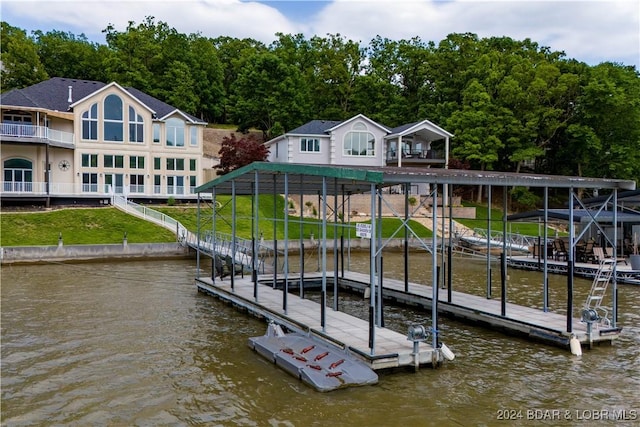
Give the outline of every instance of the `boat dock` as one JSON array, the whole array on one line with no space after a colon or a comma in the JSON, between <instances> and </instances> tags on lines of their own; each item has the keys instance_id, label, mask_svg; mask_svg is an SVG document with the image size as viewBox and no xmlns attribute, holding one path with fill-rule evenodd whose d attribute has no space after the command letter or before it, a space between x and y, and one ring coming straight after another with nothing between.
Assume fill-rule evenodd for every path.
<instances>
[{"instance_id":1,"label":"boat dock","mask_svg":"<svg viewBox=\"0 0 640 427\"><path fill-rule=\"evenodd\" d=\"M594 323L591 335L589 333L589 326L580 319L572 318L571 332L567 332L567 319L566 315L510 303L506 303L504 316L502 312L502 304L500 299L492 299L451 290L451 298L449 302L447 289L440 289L438 293L438 312L452 318L468 321L513 335L518 335L539 341L568 348L572 334L586 347L595 344L609 344L619 336L621 328L597 328ZM383 289L384 300L427 309L431 307L433 290L431 286L409 283L407 293L403 281L385 278ZM353 272L345 272L345 277L340 279L339 283L343 288L362 293L368 286L366 275Z\"/></svg>"},{"instance_id":2,"label":"boat dock","mask_svg":"<svg viewBox=\"0 0 640 427\"><path fill-rule=\"evenodd\" d=\"M495 329L570 348L574 354L581 354L580 343L588 347L597 343L610 343L618 337L622 328L617 325L617 283L606 269L606 281L596 275L588 300L593 306L574 307L573 269L569 270L567 285L567 305L564 315L507 302L507 254L503 248L500 262L502 291L499 299L439 289L438 260L438 233L426 234L412 221L421 209L431 209L431 230L438 230L438 212L441 207L443 218L448 205L450 223L452 216L452 196L456 186L485 186L490 206L492 187L501 187L503 195L513 187L539 188L545 199L543 230L547 230L548 189L566 190L569 201L568 242L578 242L589 227L597 227L609 246L615 247L618 237L618 227L612 227L610 237L600 222L606 207L613 206L609 223L618 224L618 191L635 189L635 181L484 171L377 166L348 166L253 162L198 187L198 243L212 236L211 244L215 249L222 224L231 228L231 272L235 271L238 249L239 223L249 237L245 249L249 265L241 267L252 275L223 281L199 276L195 280L198 289L293 331L322 339L359 357L374 370L404 366L439 365L444 359L451 360L453 355L439 339L438 316L442 313ZM384 327L384 301L414 306L421 310L431 309L429 326L410 325L405 335ZM332 308L326 305L327 285L330 281L339 287L368 295L363 303L369 310L367 321L338 311L336 294ZM411 282L408 271L408 249L411 241L432 255L429 286ZM382 259L391 238L403 238L405 274L402 282L384 277ZM579 194L582 189L604 190L607 194L598 211L592 213L576 235L573 207L580 204ZM350 247L343 245L355 236L367 240L369 256L368 275L344 271L344 256L350 254ZM318 273L306 275L304 239L314 233L317 237ZM298 197L301 208L310 195L317 200L312 220L301 212L297 217L278 207L281 199L286 206ZM274 251L270 263L274 275L266 276L260 262L262 238L270 240L274 250L282 242L282 252ZM354 221L355 206L351 206L351 195L369 194L364 206L371 221ZM296 283L305 290L313 286L320 287L320 304L289 292ZM236 202L239 196L250 198L252 213L248 219L239 215ZM298 240L300 267L291 268L288 258L290 241ZM508 198L503 197L503 235L507 234ZM264 211L260 202L266 197L273 198L273 214ZM389 194L404 194L404 205L389 203ZM219 196L228 197L230 206L225 209L216 208ZM201 256L214 256L196 245L198 273ZM574 243L567 248L567 260L575 261L575 247ZM610 283L611 307L601 306ZM541 295L547 308L548 282L544 280ZM383 221L385 206L396 221ZM422 188L419 198L414 197L411 188ZM326 243L333 239L331 254ZM293 270L305 272L301 279ZM581 320L573 317L580 311ZM490 284L489 267L486 281Z\"/></svg>"},{"instance_id":3,"label":"boat dock","mask_svg":"<svg viewBox=\"0 0 640 427\"><path fill-rule=\"evenodd\" d=\"M327 308L324 329L321 324L321 305L308 299L303 299L291 293L287 294L288 304L286 313L282 308L283 297L281 289L274 289L271 285L272 276L258 277L258 282L269 283L269 286L263 284L258 287L258 298L254 298L254 284L249 276L245 278L235 277L233 289L230 280L216 280L214 284L211 278L202 277L195 280L198 291L211 295L260 317L284 326L290 330L313 336L348 351L362 360L373 370L401 367L417 367L424 365L436 366L441 360L440 349L435 349L426 342L417 342L418 353L414 352L414 343L408 340L408 336L383 327L376 327L374 353L370 348L369 323L346 313ZM299 282L299 278L289 277L289 280Z\"/></svg>"},{"instance_id":4,"label":"boat dock","mask_svg":"<svg viewBox=\"0 0 640 427\"><path fill-rule=\"evenodd\" d=\"M526 270L543 271L544 267L544 259L523 255L511 256L506 259L510 267ZM616 266L616 279L618 283L640 285L640 271L632 269L630 265L620 261ZM574 262L573 267L574 275L590 279L596 276L599 266L598 264L582 262ZM555 260L551 258L547 258L547 269L549 273L567 275L567 262Z\"/></svg>"},{"instance_id":5,"label":"boat dock","mask_svg":"<svg viewBox=\"0 0 640 427\"><path fill-rule=\"evenodd\" d=\"M420 343L418 359L413 352L413 344L405 335L383 328L376 327L376 352L372 355L369 349L368 323L345 313L328 308L324 332L320 323L320 307L318 303L288 293L288 309L286 314L282 308L283 295L281 287L273 288L273 275L259 277L258 299L254 299L254 286L250 279L236 278L233 291L229 280L212 282L210 278L197 279L198 290L222 299L257 315L284 325L290 329L316 335L343 348L347 348L358 355L374 370L395 367L421 365L437 363L439 356L429 344ZM491 299L452 290L450 300L446 288L438 292L438 312L449 317L552 345L569 348L571 337L575 336L582 345L588 347L601 344L611 344L619 335L622 328L591 325L577 318L573 318L569 329L566 315L510 303L506 303L503 316L501 299ZM383 296L386 303L399 304L426 310L432 309L433 291L431 286L409 282L407 293L404 281L385 278L383 286ZM368 275L346 270L338 281L340 288L355 293L363 294L370 288ZM319 273L305 273L305 289L315 288L323 276ZM298 288L299 277L289 277L290 289Z\"/></svg>"}]
</instances>

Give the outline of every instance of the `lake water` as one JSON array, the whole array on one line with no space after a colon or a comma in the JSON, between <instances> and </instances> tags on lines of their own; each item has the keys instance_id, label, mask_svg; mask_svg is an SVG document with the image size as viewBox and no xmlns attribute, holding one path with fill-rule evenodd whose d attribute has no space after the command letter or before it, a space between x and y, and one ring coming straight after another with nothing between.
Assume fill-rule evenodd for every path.
<instances>
[{"instance_id":1,"label":"lake water","mask_svg":"<svg viewBox=\"0 0 640 427\"><path fill-rule=\"evenodd\" d=\"M640 425L640 286L619 285L619 325L624 327L621 337L611 346L596 347L577 358L565 349L534 343L440 317L441 338L457 357L437 369L380 373L379 384L320 394L269 363L247 348L247 338L264 334L266 323L195 290L195 260L167 260L157 261L1 266L1 400L2 426L127 426L184 425L231 426L298 426L561 425ZM509 270L509 301L540 306L540 273ZM464 261L455 266L454 288L481 295L486 287L483 261ZM386 305L385 325L404 334L410 323L429 324L430 314ZM561 313L567 278L550 275L551 307ZM412 281L428 280L430 274L421 255L411 255ZM401 254L385 256L385 274L402 277ZM357 296L344 296L340 306L358 315L367 312ZM591 282L577 279L575 304L583 302ZM356 255L351 266L356 270L365 258Z\"/></svg>"}]
</instances>

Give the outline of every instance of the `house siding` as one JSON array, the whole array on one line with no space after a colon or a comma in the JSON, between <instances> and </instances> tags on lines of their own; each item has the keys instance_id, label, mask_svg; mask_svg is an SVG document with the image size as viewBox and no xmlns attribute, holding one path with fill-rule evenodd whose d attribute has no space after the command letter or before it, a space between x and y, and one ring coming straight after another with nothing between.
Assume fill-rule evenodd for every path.
<instances>
[{"instance_id":1,"label":"house siding","mask_svg":"<svg viewBox=\"0 0 640 427\"><path fill-rule=\"evenodd\" d=\"M11 135L2 135L2 176L4 180L4 162L12 158L32 161L32 176L34 192L40 194L46 191L46 172L47 144L50 171L49 182L50 196L102 196L108 192L107 181L116 179L123 185L118 189L132 197L144 197L191 196L191 183L195 186L203 183L204 175L203 136L204 122L196 122L177 110L160 120L154 118L151 107L146 105L117 84L98 86L96 91L73 103L73 113L58 113L52 110L49 116L46 111L31 112L33 126L44 126L46 117L50 131L61 131L73 136L73 141L67 144L68 148L59 148L41 138L37 140L11 139ZM107 141L104 136L104 100L111 95L117 95L122 102L122 141ZM82 138L82 116L93 104L97 104L97 140L86 140ZM166 146L167 127L166 120L176 118L184 123L184 146ZM141 142L129 141L129 109L130 105L142 119L143 138ZM122 156L122 165L105 167L105 157ZM83 155L96 156L96 165L82 166ZM153 143L154 122L160 124L160 143ZM83 186L83 174L90 174L92 186ZM191 128L196 128L196 144L192 145ZM154 158L160 158L160 169L154 169ZM70 165L66 171L59 167L63 160ZM4 195L14 187L5 185L2 189ZM73 119L67 120L53 115L66 115ZM138 159L144 159L144 165L139 167ZM168 162L175 166L173 170L167 167ZM160 179L159 187L155 185L156 179ZM3 111L12 109L8 105ZM166 111L170 106L163 104ZM195 170L191 169L195 162Z\"/></svg>"}]
</instances>

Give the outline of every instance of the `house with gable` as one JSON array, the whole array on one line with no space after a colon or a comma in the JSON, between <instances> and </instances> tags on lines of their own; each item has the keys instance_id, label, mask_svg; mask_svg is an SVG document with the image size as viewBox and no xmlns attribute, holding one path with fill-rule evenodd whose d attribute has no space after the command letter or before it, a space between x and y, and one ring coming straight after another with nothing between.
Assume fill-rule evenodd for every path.
<instances>
[{"instance_id":1,"label":"house with gable","mask_svg":"<svg viewBox=\"0 0 640 427\"><path fill-rule=\"evenodd\" d=\"M3 203L103 204L108 203L110 195L119 194L138 200L194 199L198 197L191 191L204 181L203 130L207 123L134 88L122 86L115 82L107 83L75 79L53 78L22 89L15 89L0 95L0 167L2 171L0 194Z\"/></svg>"},{"instance_id":2,"label":"house with gable","mask_svg":"<svg viewBox=\"0 0 640 427\"><path fill-rule=\"evenodd\" d=\"M428 168L432 167L447 168L449 156L449 145L452 134L427 120L391 128L376 122L360 114L344 121L313 120L265 143L269 151L268 161L278 163L298 163L320 165L330 165L418 167ZM411 190L417 194L426 194L428 189L417 186Z\"/></svg>"}]
</instances>

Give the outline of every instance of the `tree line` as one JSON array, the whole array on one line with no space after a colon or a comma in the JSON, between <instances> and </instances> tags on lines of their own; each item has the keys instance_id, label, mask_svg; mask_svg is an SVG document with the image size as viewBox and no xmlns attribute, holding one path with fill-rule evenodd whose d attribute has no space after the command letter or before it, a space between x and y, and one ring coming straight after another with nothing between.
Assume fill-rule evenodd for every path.
<instances>
[{"instance_id":1,"label":"tree line","mask_svg":"<svg viewBox=\"0 0 640 427\"><path fill-rule=\"evenodd\" d=\"M634 66L608 62L591 66L529 40L515 40L508 37L481 38L471 33L453 33L437 43L415 37L404 41L377 37L365 45L336 34L309 37L278 33L269 45L256 40L226 37L208 38L198 33L185 35L150 16L140 23L130 22L123 32L110 25L103 30L107 45L91 42L84 36L61 31L26 31L1 22L2 90L25 87L55 76L117 83L134 87L212 123L233 123L241 130L258 127L269 139L313 119L342 120L361 113L390 127L428 119L456 135L450 143L454 163L481 170L530 171L541 173L640 180L640 76Z\"/></svg>"}]
</instances>

